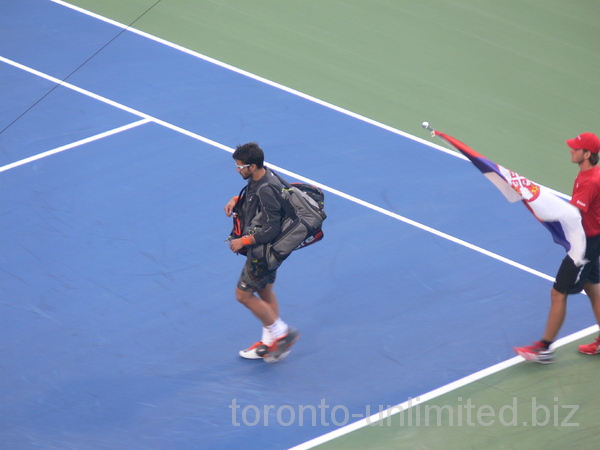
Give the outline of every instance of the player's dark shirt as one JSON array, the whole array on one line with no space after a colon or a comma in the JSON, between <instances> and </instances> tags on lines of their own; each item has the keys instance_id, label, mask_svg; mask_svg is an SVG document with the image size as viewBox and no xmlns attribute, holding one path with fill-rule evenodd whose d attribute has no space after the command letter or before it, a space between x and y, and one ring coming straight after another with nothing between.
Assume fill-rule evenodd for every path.
<instances>
[{"instance_id":1,"label":"player's dark shirt","mask_svg":"<svg viewBox=\"0 0 600 450\"><path fill-rule=\"evenodd\" d=\"M281 233L281 223L284 212L280 202L277 197L277 192L281 190L281 183L275 175L267 168L264 176L260 179L256 181L249 179L246 191L246 196L244 210L244 216L246 219L244 226L244 234L254 234L256 244L264 244L272 241ZM273 187L268 186L270 183Z\"/></svg>"}]
</instances>

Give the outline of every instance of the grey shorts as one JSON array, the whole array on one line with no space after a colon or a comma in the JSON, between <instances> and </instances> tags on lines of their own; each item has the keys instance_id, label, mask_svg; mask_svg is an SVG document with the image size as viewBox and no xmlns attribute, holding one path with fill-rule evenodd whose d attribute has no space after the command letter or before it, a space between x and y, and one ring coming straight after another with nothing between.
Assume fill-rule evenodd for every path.
<instances>
[{"instance_id":1,"label":"grey shorts","mask_svg":"<svg viewBox=\"0 0 600 450\"><path fill-rule=\"evenodd\" d=\"M259 264L254 263L248 258L242 270L242 272L238 281L237 286L240 290L248 292L256 292L266 287L267 284L272 284L275 282L277 270L268 270L264 268Z\"/></svg>"}]
</instances>

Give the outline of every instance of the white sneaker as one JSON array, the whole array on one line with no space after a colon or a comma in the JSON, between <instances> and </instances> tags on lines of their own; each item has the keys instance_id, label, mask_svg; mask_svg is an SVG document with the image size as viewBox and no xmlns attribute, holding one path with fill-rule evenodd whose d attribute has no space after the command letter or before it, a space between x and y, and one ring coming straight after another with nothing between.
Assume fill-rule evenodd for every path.
<instances>
[{"instance_id":1,"label":"white sneaker","mask_svg":"<svg viewBox=\"0 0 600 450\"><path fill-rule=\"evenodd\" d=\"M242 357L246 359L262 359L268 351L268 346L261 341L254 343L254 344L248 348L240 351L239 354Z\"/></svg>"}]
</instances>

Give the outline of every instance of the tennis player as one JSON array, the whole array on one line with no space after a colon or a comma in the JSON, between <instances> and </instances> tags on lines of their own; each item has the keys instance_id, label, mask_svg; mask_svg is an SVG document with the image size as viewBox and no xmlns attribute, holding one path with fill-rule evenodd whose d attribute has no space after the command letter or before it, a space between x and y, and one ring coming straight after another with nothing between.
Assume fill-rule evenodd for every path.
<instances>
[{"instance_id":1,"label":"tennis player","mask_svg":"<svg viewBox=\"0 0 600 450\"><path fill-rule=\"evenodd\" d=\"M567 295L579 293L583 289L589 297L596 320L600 325L600 270L599 266L600 246L600 170L598 166L600 147L600 140L594 133L585 133L566 141L571 153L571 162L579 165L579 172L575 180L571 203L581 211L583 229L586 236L586 259L590 262L578 267L569 256L565 257L560 266L551 293L551 303L543 338L529 346L514 348L515 352L527 360L543 364L553 363L554 359L554 350L551 346L558 334L566 317ZM600 336L593 343L579 346L580 353L592 355L600 354Z\"/></svg>"},{"instance_id":2,"label":"tennis player","mask_svg":"<svg viewBox=\"0 0 600 450\"><path fill-rule=\"evenodd\" d=\"M264 152L256 143L248 143L237 147L233 155L237 171L248 183L243 200L241 212L243 236L230 241L230 249L236 253L254 246L266 244L273 241L280 235L282 219L285 213L276 195L281 189L281 182L264 164ZM262 322L262 336L260 340L239 353L241 357L249 359L262 359L267 362L275 362L285 358L300 335L299 331L289 326L280 318L278 301L273 290L277 269L269 270L264 262L252 258L249 252L235 291L236 299L249 309ZM233 214L234 208L240 199L234 197L225 206L225 214L229 217Z\"/></svg>"}]
</instances>

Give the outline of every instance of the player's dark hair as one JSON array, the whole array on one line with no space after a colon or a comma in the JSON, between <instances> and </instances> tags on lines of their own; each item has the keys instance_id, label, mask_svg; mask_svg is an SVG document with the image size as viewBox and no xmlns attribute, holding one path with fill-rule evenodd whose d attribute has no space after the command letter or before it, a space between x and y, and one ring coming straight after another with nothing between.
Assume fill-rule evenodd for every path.
<instances>
[{"instance_id":1,"label":"player's dark hair","mask_svg":"<svg viewBox=\"0 0 600 450\"><path fill-rule=\"evenodd\" d=\"M594 166L598 164L600 157L598 153L591 153L590 158L589 156L589 161L592 166Z\"/></svg>"},{"instance_id":2,"label":"player's dark hair","mask_svg":"<svg viewBox=\"0 0 600 450\"><path fill-rule=\"evenodd\" d=\"M259 170L260 169L263 168L264 159L264 155L263 150L259 147L257 143L252 142L241 145L238 145L232 156L234 160L238 160L246 164L255 164Z\"/></svg>"}]
</instances>

